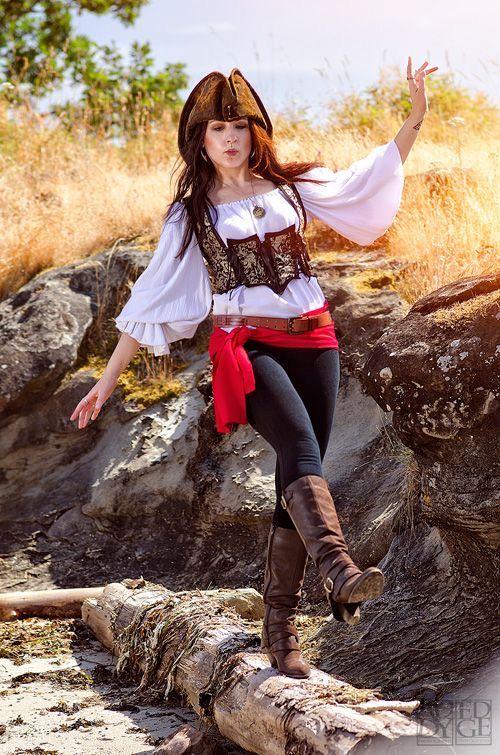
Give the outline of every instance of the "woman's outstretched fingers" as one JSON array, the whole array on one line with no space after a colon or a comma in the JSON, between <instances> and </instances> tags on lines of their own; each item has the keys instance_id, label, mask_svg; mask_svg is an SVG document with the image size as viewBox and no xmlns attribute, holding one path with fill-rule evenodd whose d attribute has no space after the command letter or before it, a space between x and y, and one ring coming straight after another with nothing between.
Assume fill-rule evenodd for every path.
<instances>
[{"instance_id":1,"label":"woman's outstretched fingers","mask_svg":"<svg viewBox=\"0 0 500 755\"><path fill-rule=\"evenodd\" d=\"M70 420L75 420L78 416L81 410L83 409L84 405L84 399L82 399L77 405L70 416Z\"/></svg>"},{"instance_id":2,"label":"woman's outstretched fingers","mask_svg":"<svg viewBox=\"0 0 500 755\"><path fill-rule=\"evenodd\" d=\"M73 412L70 416L70 420L75 420L84 409L88 400L89 400L88 397L84 397L84 398L80 400L80 401L75 408Z\"/></svg>"},{"instance_id":3,"label":"woman's outstretched fingers","mask_svg":"<svg viewBox=\"0 0 500 755\"><path fill-rule=\"evenodd\" d=\"M85 428L90 420L96 420L102 407L113 392L118 382L117 378L105 376L100 378L87 395L82 398L75 408L70 417L71 421L78 419L78 428Z\"/></svg>"},{"instance_id":4,"label":"woman's outstretched fingers","mask_svg":"<svg viewBox=\"0 0 500 755\"><path fill-rule=\"evenodd\" d=\"M428 70L424 70L428 64L428 62L426 59L423 64L415 71L414 77L423 72L424 77L425 76L439 69L437 65ZM410 77L412 76L412 65L411 56L408 56L407 69L407 76ZM409 80L411 83L412 79Z\"/></svg>"},{"instance_id":5,"label":"woman's outstretched fingers","mask_svg":"<svg viewBox=\"0 0 500 755\"><path fill-rule=\"evenodd\" d=\"M88 408L88 405L85 405L81 411L80 413L79 420L79 428L81 428L85 427L88 423L90 412Z\"/></svg>"},{"instance_id":6,"label":"woman's outstretched fingers","mask_svg":"<svg viewBox=\"0 0 500 755\"><path fill-rule=\"evenodd\" d=\"M87 395L78 403L70 417L70 420L76 420L78 417L78 427L81 428L86 426L90 417L94 410L94 404L95 396Z\"/></svg>"},{"instance_id":7,"label":"woman's outstretched fingers","mask_svg":"<svg viewBox=\"0 0 500 755\"><path fill-rule=\"evenodd\" d=\"M98 417L100 410L102 407L102 403L99 398L96 401L96 402L91 415L91 419L94 420Z\"/></svg>"}]
</instances>

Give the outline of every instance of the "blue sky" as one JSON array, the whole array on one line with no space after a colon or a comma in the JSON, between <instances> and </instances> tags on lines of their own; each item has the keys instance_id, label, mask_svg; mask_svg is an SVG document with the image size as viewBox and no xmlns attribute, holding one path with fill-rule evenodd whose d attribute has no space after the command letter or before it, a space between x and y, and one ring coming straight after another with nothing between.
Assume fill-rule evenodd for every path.
<instances>
[{"instance_id":1,"label":"blue sky","mask_svg":"<svg viewBox=\"0 0 500 755\"><path fill-rule=\"evenodd\" d=\"M402 2L398 0L341 0L253 0L246 2L235 0L182 1L153 0L143 9L134 27L126 28L110 16L96 17L88 13L76 18L76 29L101 43L115 42L126 54L132 41L150 42L157 65L185 61L190 84L184 96L201 77L213 70L229 74L232 67L238 67L259 93L270 113L303 103L309 106L309 114L320 122L325 113L325 103L340 94L376 83L382 67L395 67L405 78L407 56L411 55L415 68L426 60L443 72L454 70L458 82L472 90L483 90L499 104L500 76L498 41L500 34L500 13L494 0L436 0L432 3Z\"/></svg>"}]
</instances>

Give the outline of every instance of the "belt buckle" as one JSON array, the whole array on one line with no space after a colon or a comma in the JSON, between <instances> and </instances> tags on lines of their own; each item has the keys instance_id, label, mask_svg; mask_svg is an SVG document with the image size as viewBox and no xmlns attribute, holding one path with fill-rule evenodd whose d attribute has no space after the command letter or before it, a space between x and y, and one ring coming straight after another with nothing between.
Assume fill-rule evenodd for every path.
<instances>
[{"instance_id":1,"label":"belt buckle","mask_svg":"<svg viewBox=\"0 0 500 755\"><path fill-rule=\"evenodd\" d=\"M288 318L287 323L287 330L288 334L299 334L311 331L316 327L317 323L317 316L310 317L296 316L297 317ZM302 331L295 331L290 329L293 325L292 321L296 320L301 320L307 322L307 328Z\"/></svg>"}]
</instances>

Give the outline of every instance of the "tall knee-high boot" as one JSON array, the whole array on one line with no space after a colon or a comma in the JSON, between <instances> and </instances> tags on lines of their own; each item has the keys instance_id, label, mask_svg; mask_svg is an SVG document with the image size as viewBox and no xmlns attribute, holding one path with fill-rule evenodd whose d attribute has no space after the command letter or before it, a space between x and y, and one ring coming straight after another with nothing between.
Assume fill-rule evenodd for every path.
<instances>
[{"instance_id":1,"label":"tall knee-high boot","mask_svg":"<svg viewBox=\"0 0 500 755\"><path fill-rule=\"evenodd\" d=\"M265 614L263 623L261 649L266 652L273 667L277 667L280 672L290 677L305 678L310 675L310 667L301 656L298 634L294 622L300 598L307 560L307 552L297 530L279 527L273 524L269 533L263 595Z\"/></svg>"},{"instance_id":2,"label":"tall knee-high boot","mask_svg":"<svg viewBox=\"0 0 500 755\"><path fill-rule=\"evenodd\" d=\"M383 592L384 578L382 571L376 567L369 567L362 572L352 561L341 529L333 499L330 493L325 479L317 475L306 475L295 480L284 489L281 501L283 507L288 513L323 579L323 584L335 618L353 625L359 621L359 602L377 597Z\"/></svg>"}]
</instances>

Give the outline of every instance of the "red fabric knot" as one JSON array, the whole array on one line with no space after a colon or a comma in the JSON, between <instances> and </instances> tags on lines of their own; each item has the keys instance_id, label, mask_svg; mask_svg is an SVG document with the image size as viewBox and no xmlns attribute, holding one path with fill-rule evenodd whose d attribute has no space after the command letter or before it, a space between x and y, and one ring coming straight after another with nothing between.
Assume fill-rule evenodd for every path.
<instances>
[{"instance_id":1,"label":"red fabric knot","mask_svg":"<svg viewBox=\"0 0 500 755\"><path fill-rule=\"evenodd\" d=\"M304 348L339 348L333 323L296 335L264 327L235 326L229 333L221 327L215 327L210 337L208 348L213 367L212 376L212 384L216 429L223 434L234 430L234 425L247 424L246 394L255 390L255 378L252 365L243 344L250 339L276 346ZM305 315L319 314L329 309L327 299L321 308L303 313Z\"/></svg>"}]
</instances>

